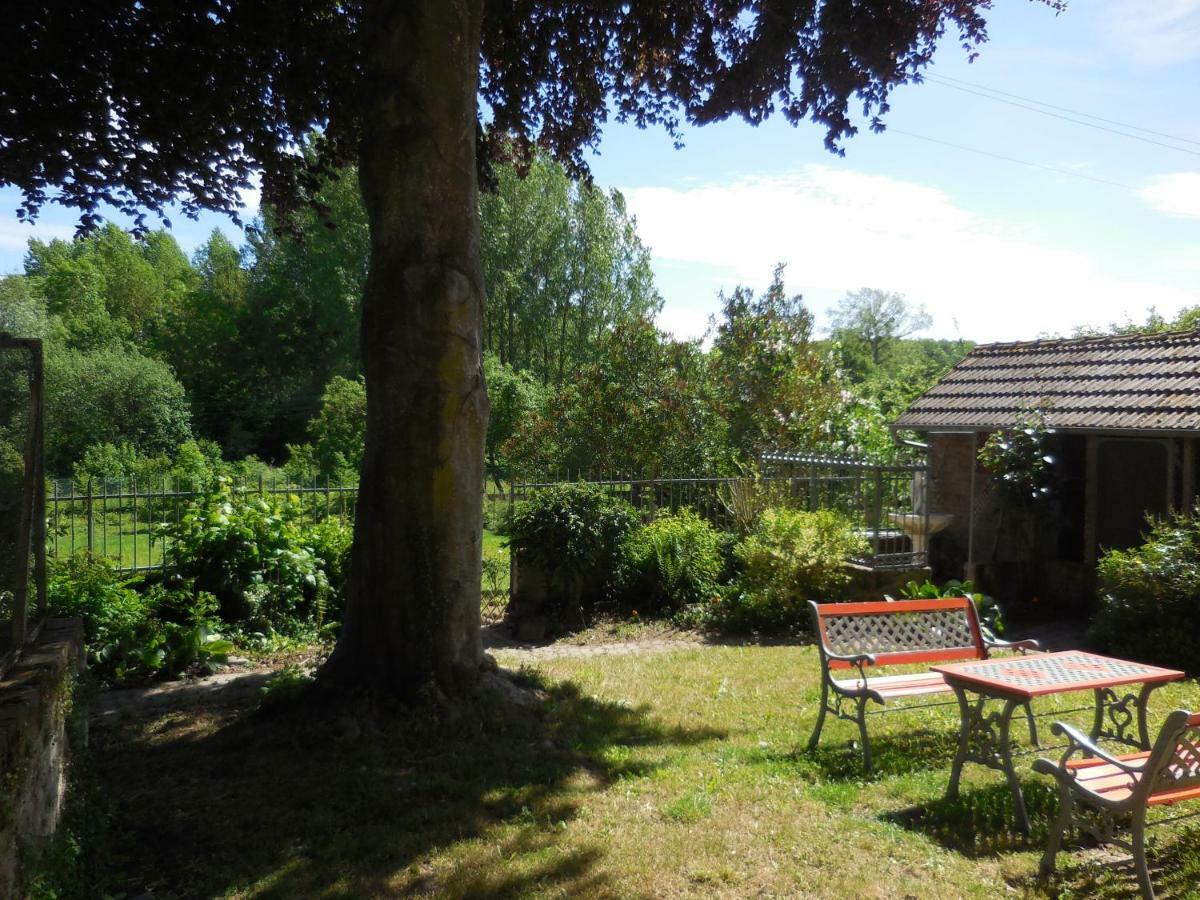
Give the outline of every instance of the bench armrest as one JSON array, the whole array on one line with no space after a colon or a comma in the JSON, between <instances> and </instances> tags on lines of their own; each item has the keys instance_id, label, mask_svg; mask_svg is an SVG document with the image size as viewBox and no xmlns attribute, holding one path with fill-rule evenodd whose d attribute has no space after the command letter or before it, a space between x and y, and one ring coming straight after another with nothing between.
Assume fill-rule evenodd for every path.
<instances>
[{"instance_id":1,"label":"bench armrest","mask_svg":"<svg viewBox=\"0 0 1200 900\"><path fill-rule=\"evenodd\" d=\"M1067 737L1069 743L1058 763L1042 758L1035 761L1033 768L1039 772L1065 778L1073 778L1065 766L1071 757L1081 752L1085 756L1099 759L1132 775L1141 773L1145 763L1132 764L1118 758L1102 749L1076 728L1063 722L1054 722L1051 730L1055 735Z\"/></svg>"},{"instance_id":2,"label":"bench armrest","mask_svg":"<svg viewBox=\"0 0 1200 900\"><path fill-rule=\"evenodd\" d=\"M1007 641L998 639L989 631L985 630L983 636L986 649L991 650L1018 650L1023 656L1028 651L1039 652L1041 648L1037 640L1031 639L1026 639L1015 641Z\"/></svg>"},{"instance_id":3,"label":"bench armrest","mask_svg":"<svg viewBox=\"0 0 1200 900\"><path fill-rule=\"evenodd\" d=\"M854 666L861 668L863 664L874 666L876 663L875 655L868 653L862 653L847 655L843 655L834 653L825 648L823 648L827 660L847 663Z\"/></svg>"}]
</instances>

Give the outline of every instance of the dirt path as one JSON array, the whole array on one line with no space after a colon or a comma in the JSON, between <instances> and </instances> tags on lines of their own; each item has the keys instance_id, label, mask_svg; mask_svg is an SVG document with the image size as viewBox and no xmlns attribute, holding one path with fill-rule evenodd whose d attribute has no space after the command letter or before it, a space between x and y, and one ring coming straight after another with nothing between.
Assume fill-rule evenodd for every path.
<instances>
[{"instance_id":1,"label":"dirt path","mask_svg":"<svg viewBox=\"0 0 1200 900\"><path fill-rule=\"evenodd\" d=\"M152 717L175 711L206 707L243 705L259 693L283 665L226 671L205 677L155 684L143 687L108 690L98 694L90 713L91 723L98 725L133 716ZM498 655L504 666L518 666L523 663L564 657L581 658L639 653L658 653L707 647L712 645L694 638L653 636L645 639L584 644L559 643L539 646L520 644L507 639L499 630L485 629L484 644L486 650Z\"/></svg>"},{"instance_id":2,"label":"dirt path","mask_svg":"<svg viewBox=\"0 0 1200 900\"><path fill-rule=\"evenodd\" d=\"M282 666L227 671L203 678L157 684L146 687L105 691L97 697L91 712L92 723L99 724L128 716L148 717L201 706L240 706L260 692ZM652 654L711 648L721 645L690 634L666 635L657 632L634 640L601 640L582 644L561 642L544 645L521 644L512 640L498 627L487 627L482 634L485 650L495 654L502 666L513 667L545 660L567 658L588 658L635 654ZM1067 649L1084 646L1084 626L1075 622L1051 622L1027 628L1014 628L1011 638L1032 637L1040 641L1045 650Z\"/></svg>"}]
</instances>

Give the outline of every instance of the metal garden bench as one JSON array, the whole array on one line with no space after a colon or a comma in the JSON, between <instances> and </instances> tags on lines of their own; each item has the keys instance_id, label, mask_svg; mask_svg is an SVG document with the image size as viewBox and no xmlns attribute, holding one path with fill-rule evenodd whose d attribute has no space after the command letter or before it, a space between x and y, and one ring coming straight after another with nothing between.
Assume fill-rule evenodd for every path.
<instances>
[{"instance_id":1,"label":"metal garden bench","mask_svg":"<svg viewBox=\"0 0 1200 900\"><path fill-rule=\"evenodd\" d=\"M941 674L933 671L887 676L868 676L865 667L987 659L990 651L998 649L1038 650L1037 641L1004 642L995 639L980 624L974 602L968 597L925 600L866 602L811 604L822 670L822 690L820 710L808 747L817 747L827 714L859 724L865 771L873 769L865 716L892 710L866 710L869 701L883 706L892 701L953 692ZM1036 728L1029 703L1025 707L1032 743L1037 744ZM835 679L834 670L856 668L857 678ZM924 707L943 704L920 704Z\"/></svg>"},{"instance_id":2,"label":"metal garden bench","mask_svg":"<svg viewBox=\"0 0 1200 900\"><path fill-rule=\"evenodd\" d=\"M1034 761L1034 770L1057 779L1061 804L1058 819L1052 827L1040 868L1043 877L1053 871L1065 830L1074 825L1102 843L1118 845L1131 852L1142 895L1149 900L1155 898L1145 855L1146 816L1149 808L1200 799L1200 714L1176 709L1168 717L1151 750L1117 756L1105 752L1077 730L1063 723L1054 723L1051 731L1070 740L1065 752L1057 763L1044 758ZM1119 825L1129 823L1130 841L1117 837ZM1087 755L1073 760L1080 751Z\"/></svg>"}]
</instances>

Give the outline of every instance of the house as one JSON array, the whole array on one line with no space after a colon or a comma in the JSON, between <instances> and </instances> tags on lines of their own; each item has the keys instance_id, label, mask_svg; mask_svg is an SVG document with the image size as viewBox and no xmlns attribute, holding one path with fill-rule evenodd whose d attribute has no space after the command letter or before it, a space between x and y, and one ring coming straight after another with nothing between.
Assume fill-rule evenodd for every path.
<instances>
[{"instance_id":1,"label":"house","mask_svg":"<svg viewBox=\"0 0 1200 900\"><path fill-rule=\"evenodd\" d=\"M986 590L1008 600L1052 601L1054 605L1089 602L1094 594L1095 563L1103 549L1133 547L1145 530L1146 516L1193 508L1197 489L1200 430L1200 331L980 345L908 407L892 427L923 433L930 455L929 510L954 516L949 526L933 540L933 564L938 577L972 577ZM977 455L990 433L1026 422L1034 412L1054 431L1047 440L1056 486L1035 528L1015 528L1004 522L1003 505Z\"/></svg>"}]
</instances>

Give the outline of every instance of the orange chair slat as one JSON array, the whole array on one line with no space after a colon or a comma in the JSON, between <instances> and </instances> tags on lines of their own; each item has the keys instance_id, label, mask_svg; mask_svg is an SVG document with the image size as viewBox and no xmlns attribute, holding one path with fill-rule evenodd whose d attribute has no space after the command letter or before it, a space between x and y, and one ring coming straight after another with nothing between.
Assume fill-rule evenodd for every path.
<instances>
[{"instance_id":1,"label":"orange chair slat","mask_svg":"<svg viewBox=\"0 0 1200 900\"><path fill-rule=\"evenodd\" d=\"M1078 759L1071 760L1066 763L1066 768L1073 770L1105 765L1111 765L1104 760L1098 757L1086 757ZM1122 762L1133 763L1148 759L1152 751L1140 751L1140 752L1117 756Z\"/></svg>"},{"instance_id":2,"label":"orange chair slat","mask_svg":"<svg viewBox=\"0 0 1200 900\"><path fill-rule=\"evenodd\" d=\"M1200 797L1200 785L1193 786L1176 790L1161 791L1150 795L1147 801L1149 806L1168 805Z\"/></svg>"}]
</instances>

